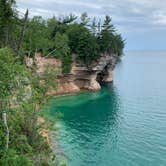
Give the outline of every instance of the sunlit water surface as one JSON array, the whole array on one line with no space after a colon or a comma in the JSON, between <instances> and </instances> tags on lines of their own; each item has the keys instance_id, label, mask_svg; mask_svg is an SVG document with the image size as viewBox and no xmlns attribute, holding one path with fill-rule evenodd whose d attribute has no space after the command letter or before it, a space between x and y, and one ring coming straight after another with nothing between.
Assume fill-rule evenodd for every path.
<instances>
[{"instance_id":1,"label":"sunlit water surface","mask_svg":"<svg viewBox=\"0 0 166 166\"><path fill-rule=\"evenodd\" d=\"M162 52L141 52L133 53L128 53L117 66L114 73L114 82L103 87L101 91L93 93L89 92L85 92L80 94L54 98L50 103L50 114L53 118L57 112L61 112L64 116L60 119L56 125L60 128L59 133L53 136L61 150L63 154L71 166L166 166L166 53Z\"/></svg>"}]
</instances>

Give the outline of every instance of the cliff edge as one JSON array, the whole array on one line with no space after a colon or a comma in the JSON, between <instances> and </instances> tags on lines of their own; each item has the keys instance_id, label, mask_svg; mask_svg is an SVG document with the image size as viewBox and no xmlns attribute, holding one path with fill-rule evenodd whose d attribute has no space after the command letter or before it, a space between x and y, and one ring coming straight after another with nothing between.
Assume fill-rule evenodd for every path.
<instances>
[{"instance_id":1,"label":"cliff edge","mask_svg":"<svg viewBox=\"0 0 166 166\"><path fill-rule=\"evenodd\" d=\"M79 64L75 62L74 61L71 68L71 72L69 74L63 75L62 72L61 68L62 64L61 61L55 58L42 57L41 54L37 53L36 54L34 59L26 57L25 62L27 67L31 68L35 63L35 72L40 75L45 71L47 67L52 67L56 70L55 77L57 77L57 89L55 90L48 90L47 95L55 95L60 94L77 93L81 91L81 90L85 90L96 91L101 89L100 83L105 82L112 82L113 80L113 71L117 62L117 56L112 54L111 56L106 54L102 54L98 60L94 63L87 67L87 66L83 64Z\"/></svg>"}]
</instances>

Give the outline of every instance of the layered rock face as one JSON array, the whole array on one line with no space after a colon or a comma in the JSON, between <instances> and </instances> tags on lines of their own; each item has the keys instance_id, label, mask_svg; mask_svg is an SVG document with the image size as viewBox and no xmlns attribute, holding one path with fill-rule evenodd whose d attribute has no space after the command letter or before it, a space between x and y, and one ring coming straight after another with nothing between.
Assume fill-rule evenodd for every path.
<instances>
[{"instance_id":1,"label":"layered rock face","mask_svg":"<svg viewBox=\"0 0 166 166\"><path fill-rule=\"evenodd\" d=\"M113 70L117 61L116 57L117 56L113 55L112 56L104 54L99 58L97 62L93 63L90 67L83 66L76 64L73 65L71 72L75 77L75 81L76 85L82 89L85 89L95 91L100 89L101 88L100 83L103 82L112 82L113 80Z\"/></svg>"},{"instance_id":2,"label":"layered rock face","mask_svg":"<svg viewBox=\"0 0 166 166\"><path fill-rule=\"evenodd\" d=\"M101 89L100 83L103 82L112 82L113 80L113 70L117 61L116 55L110 55L112 56L105 54L101 55L97 62L93 63L92 65L88 67L82 64L72 63L72 68L70 74L64 75L61 74L61 62L58 60L54 58L46 58L42 57L38 53L35 57L34 63L36 64L36 72L39 74L43 73L46 68L46 67L53 66L51 67L56 67L58 71L57 74L58 81L57 89L55 90L49 90L47 94L48 95L64 94L71 93L76 93L82 91L80 90L85 90L96 91ZM32 59L28 59L26 60L27 62L26 63L29 68L32 63Z\"/></svg>"},{"instance_id":3,"label":"layered rock face","mask_svg":"<svg viewBox=\"0 0 166 166\"><path fill-rule=\"evenodd\" d=\"M29 57L26 57L25 59L25 63L28 68L32 68L35 64L36 73L40 75L40 74L44 73L47 68L48 67L52 67L56 69L57 74L61 74L61 65L62 65L60 60L59 59L47 57L48 58L42 57L42 54L40 53L36 53L34 59Z\"/></svg>"},{"instance_id":4,"label":"layered rock face","mask_svg":"<svg viewBox=\"0 0 166 166\"><path fill-rule=\"evenodd\" d=\"M76 85L74 80L74 76L70 74L69 74L65 76L60 75L57 77L58 81L57 82L57 88L54 90L49 90L47 93L48 96L52 95L63 94L76 93L80 92L80 88Z\"/></svg>"}]
</instances>

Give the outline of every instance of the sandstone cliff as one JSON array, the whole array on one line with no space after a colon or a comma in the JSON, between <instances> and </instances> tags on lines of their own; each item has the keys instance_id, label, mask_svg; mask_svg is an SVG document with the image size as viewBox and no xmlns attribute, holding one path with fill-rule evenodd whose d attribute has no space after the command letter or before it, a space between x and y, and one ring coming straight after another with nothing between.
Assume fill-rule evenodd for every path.
<instances>
[{"instance_id":1,"label":"sandstone cliff","mask_svg":"<svg viewBox=\"0 0 166 166\"><path fill-rule=\"evenodd\" d=\"M61 70L61 61L57 59L53 58L47 58L41 57L41 55L40 54L36 54L34 60L30 58L26 58L25 62L28 67L32 67L34 63L36 67L36 73L38 74L42 74L46 69L46 67L53 67L57 69L57 77L58 81L56 90L48 90L47 95L65 94L70 93L76 93L82 91L80 90L85 90L96 91L101 89L100 83L103 82L112 82L113 80L113 70L117 61L116 55L110 55L112 56L105 54L101 55L97 62L93 63L92 65L88 67L82 64L78 64L74 62L72 65L72 68L70 74L64 75L62 75Z\"/></svg>"}]
</instances>

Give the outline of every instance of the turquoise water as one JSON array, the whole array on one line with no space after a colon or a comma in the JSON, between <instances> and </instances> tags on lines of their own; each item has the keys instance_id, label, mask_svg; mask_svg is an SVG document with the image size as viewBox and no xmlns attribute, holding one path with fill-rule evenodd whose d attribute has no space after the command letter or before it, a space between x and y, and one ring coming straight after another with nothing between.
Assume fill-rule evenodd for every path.
<instances>
[{"instance_id":1,"label":"turquoise water","mask_svg":"<svg viewBox=\"0 0 166 166\"><path fill-rule=\"evenodd\" d=\"M166 53L162 52L153 52L155 53L145 52L136 53L128 53L117 66L114 73L114 83L105 85L101 91L93 93L87 92L76 95L55 98L51 102L51 115L54 116L56 112L62 112L64 115L57 123L60 128L59 135L56 135L54 139L58 140L59 145L63 151L68 161L71 166L166 166Z\"/></svg>"}]
</instances>

